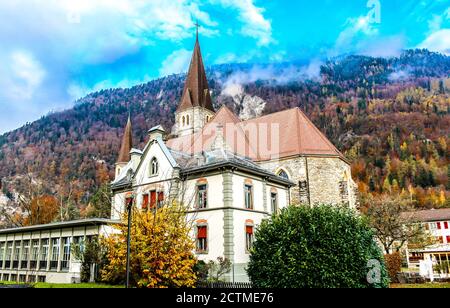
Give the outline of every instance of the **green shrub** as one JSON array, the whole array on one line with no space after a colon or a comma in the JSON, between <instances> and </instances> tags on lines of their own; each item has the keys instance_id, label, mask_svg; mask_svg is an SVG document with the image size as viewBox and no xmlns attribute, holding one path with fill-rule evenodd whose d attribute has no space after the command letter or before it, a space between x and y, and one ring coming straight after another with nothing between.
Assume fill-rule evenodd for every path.
<instances>
[{"instance_id":1,"label":"green shrub","mask_svg":"<svg viewBox=\"0 0 450 308\"><path fill-rule=\"evenodd\" d=\"M387 287L389 282L382 253L374 240L373 233L365 220L351 210L341 207L322 205L312 208L303 206L299 207L292 206L283 210L280 214L262 222L255 235L255 241L251 254L247 271L250 278L255 287L266 288L354 288ZM375 278L375 281L368 278Z\"/></svg>"},{"instance_id":2,"label":"green shrub","mask_svg":"<svg viewBox=\"0 0 450 308\"><path fill-rule=\"evenodd\" d=\"M397 274L401 272L402 262L402 260L401 256L399 252L395 252L395 253L387 255L384 256L387 270L390 278L391 282L398 282L397 275Z\"/></svg>"}]
</instances>

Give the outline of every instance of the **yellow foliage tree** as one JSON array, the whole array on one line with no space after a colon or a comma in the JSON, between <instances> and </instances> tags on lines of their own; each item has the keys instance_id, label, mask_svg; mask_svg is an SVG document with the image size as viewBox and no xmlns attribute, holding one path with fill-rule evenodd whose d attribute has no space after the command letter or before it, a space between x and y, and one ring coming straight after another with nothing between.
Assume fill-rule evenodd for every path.
<instances>
[{"instance_id":1,"label":"yellow foliage tree","mask_svg":"<svg viewBox=\"0 0 450 308\"><path fill-rule=\"evenodd\" d=\"M184 207L176 204L168 204L154 211L144 212L134 211L132 217L130 255L130 283L135 286L143 288L170 288L193 287L196 281L196 276L193 268L196 262L193 252L195 247L193 239L189 235L193 224L187 220ZM108 261L101 271L102 281L115 283L125 280L127 240L127 224L119 225L120 233L103 239L108 251L107 255ZM127 217L122 218L127 222Z\"/></svg>"}]
</instances>

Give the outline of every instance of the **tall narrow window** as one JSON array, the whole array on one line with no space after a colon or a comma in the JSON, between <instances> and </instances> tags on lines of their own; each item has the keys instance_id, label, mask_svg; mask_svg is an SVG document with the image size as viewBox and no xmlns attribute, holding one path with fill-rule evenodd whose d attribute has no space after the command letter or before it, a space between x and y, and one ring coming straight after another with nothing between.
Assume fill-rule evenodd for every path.
<instances>
[{"instance_id":1,"label":"tall narrow window","mask_svg":"<svg viewBox=\"0 0 450 308\"><path fill-rule=\"evenodd\" d=\"M77 259L77 255L83 256L82 255L84 254L84 236L74 236L73 239L73 245L79 253L79 254L78 253L73 256L76 260L77 261L82 261Z\"/></svg>"},{"instance_id":2,"label":"tall narrow window","mask_svg":"<svg viewBox=\"0 0 450 308\"><path fill-rule=\"evenodd\" d=\"M157 192L155 191L151 191L150 194L150 209L154 210L155 208L156 210L157 202Z\"/></svg>"},{"instance_id":3,"label":"tall narrow window","mask_svg":"<svg viewBox=\"0 0 450 308\"><path fill-rule=\"evenodd\" d=\"M182 119L182 126L184 127L186 124L185 116L183 116Z\"/></svg>"},{"instance_id":4,"label":"tall narrow window","mask_svg":"<svg viewBox=\"0 0 450 308\"><path fill-rule=\"evenodd\" d=\"M190 119L189 115L187 115L186 122L189 127L190 124Z\"/></svg>"},{"instance_id":5,"label":"tall narrow window","mask_svg":"<svg viewBox=\"0 0 450 308\"><path fill-rule=\"evenodd\" d=\"M63 247L63 253L61 263L61 270L66 271L70 270L69 269L70 255L70 243L71 245L70 238L68 237L66 237L62 239Z\"/></svg>"},{"instance_id":6,"label":"tall narrow window","mask_svg":"<svg viewBox=\"0 0 450 308\"><path fill-rule=\"evenodd\" d=\"M42 240L41 241L41 247L39 263L39 269L42 270L46 270L47 268L48 257L49 247L49 239L44 239Z\"/></svg>"},{"instance_id":7,"label":"tall narrow window","mask_svg":"<svg viewBox=\"0 0 450 308\"><path fill-rule=\"evenodd\" d=\"M149 205L149 194L144 194L143 197L142 206L142 210L147 210Z\"/></svg>"},{"instance_id":8,"label":"tall narrow window","mask_svg":"<svg viewBox=\"0 0 450 308\"><path fill-rule=\"evenodd\" d=\"M150 167L150 176L154 176L157 175L159 170L158 161L156 158L154 158L151 160Z\"/></svg>"},{"instance_id":9,"label":"tall narrow window","mask_svg":"<svg viewBox=\"0 0 450 308\"><path fill-rule=\"evenodd\" d=\"M246 250L248 253L251 249L253 245L254 236L253 231L253 226L247 225L246 228Z\"/></svg>"},{"instance_id":10,"label":"tall narrow window","mask_svg":"<svg viewBox=\"0 0 450 308\"><path fill-rule=\"evenodd\" d=\"M252 185L245 184L244 189L245 207L247 209L253 209L253 189Z\"/></svg>"},{"instance_id":11,"label":"tall narrow window","mask_svg":"<svg viewBox=\"0 0 450 308\"><path fill-rule=\"evenodd\" d=\"M60 240L59 238L55 238L53 239L52 240L52 245L50 265L50 270L57 270L58 268L58 264L60 248Z\"/></svg>"},{"instance_id":12,"label":"tall narrow window","mask_svg":"<svg viewBox=\"0 0 450 308\"><path fill-rule=\"evenodd\" d=\"M37 268L37 264L39 255L39 240L37 239L33 240L32 239L31 250L30 265L30 269L34 270L35 269Z\"/></svg>"},{"instance_id":13,"label":"tall narrow window","mask_svg":"<svg viewBox=\"0 0 450 308\"><path fill-rule=\"evenodd\" d=\"M202 253L206 252L207 250L207 226L198 226L197 229L197 252Z\"/></svg>"},{"instance_id":14,"label":"tall narrow window","mask_svg":"<svg viewBox=\"0 0 450 308\"><path fill-rule=\"evenodd\" d=\"M21 269L26 269L28 268L29 252L30 246L29 248L30 242L29 240L24 240L23 243L22 252L21 265Z\"/></svg>"},{"instance_id":15,"label":"tall narrow window","mask_svg":"<svg viewBox=\"0 0 450 308\"><path fill-rule=\"evenodd\" d=\"M4 260L5 246L5 242L0 242L0 269L4 268L3 267Z\"/></svg>"},{"instance_id":16,"label":"tall narrow window","mask_svg":"<svg viewBox=\"0 0 450 308\"><path fill-rule=\"evenodd\" d=\"M157 203L157 207L159 208L163 206L164 202L164 192L158 192Z\"/></svg>"},{"instance_id":17,"label":"tall narrow window","mask_svg":"<svg viewBox=\"0 0 450 308\"><path fill-rule=\"evenodd\" d=\"M207 207L207 184L197 185L197 208L200 209L206 209Z\"/></svg>"},{"instance_id":18,"label":"tall narrow window","mask_svg":"<svg viewBox=\"0 0 450 308\"><path fill-rule=\"evenodd\" d=\"M6 252L5 259L5 268L8 269L11 267L11 262L13 247L13 242L11 241L9 242L7 242Z\"/></svg>"},{"instance_id":19,"label":"tall narrow window","mask_svg":"<svg viewBox=\"0 0 450 308\"><path fill-rule=\"evenodd\" d=\"M278 211L278 202L277 193L272 192L271 195L271 207L272 213L277 213Z\"/></svg>"},{"instance_id":20,"label":"tall narrow window","mask_svg":"<svg viewBox=\"0 0 450 308\"><path fill-rule=\"evenodd\" d=\"M18 269L19 265L20 252L21 248L21 243L20 241L16 241L14 245L13 265L13 269Z\"/></svg>"}]
</instances>

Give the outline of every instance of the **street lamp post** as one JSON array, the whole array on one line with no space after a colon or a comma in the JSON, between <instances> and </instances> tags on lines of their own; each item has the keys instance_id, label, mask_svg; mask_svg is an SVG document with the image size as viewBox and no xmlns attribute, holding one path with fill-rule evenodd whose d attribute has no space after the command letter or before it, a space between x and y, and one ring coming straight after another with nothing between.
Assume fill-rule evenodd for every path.
<instances>
[{"instance_id":1,"label":"street lamp post","mask_svg":"<svg viewBox=\"0 0 450 308\"><path fill-rule=\"evenodd\" d=\"M128 203L127 201L128 224L127 239L127 248L126 267L126 282L125 287L129 288L130 265L130 248L131 234L130 236L131 228L131 222L132 208L133 200L131 197Z\"/></svg>"}]
</instances>

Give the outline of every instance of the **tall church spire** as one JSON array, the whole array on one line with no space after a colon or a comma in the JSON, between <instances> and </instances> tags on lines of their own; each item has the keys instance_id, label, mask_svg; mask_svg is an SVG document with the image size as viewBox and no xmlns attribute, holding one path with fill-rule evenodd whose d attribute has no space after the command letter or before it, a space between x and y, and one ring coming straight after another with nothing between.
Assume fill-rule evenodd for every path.
<instances>
[{"instance_id":1,"label":"tall church spire","mask_svg":"<svg viewBox=\"0 0 450 308\"><path fill-rule=\"evenodd\" d=\"M127 123L125 129L124 136L123 134L122 142L117 163L128 163L131 159L130 152L132 148L132 130L131 119L130 114L129 114Z\"/></svg>"},{"instance_id":2,"label":"tall church spire","mask_svg":"<svg viewBox=\"0 0 450 308\"><path fill-rule=\"evenodd\" d=\"M180 112L190 108L199 106L214 112L205 71L198 36L198 23L196 23L196 40L193 54L190 65L185 84L181 101L177 111Z\"/></svg>"}]
</instances>

